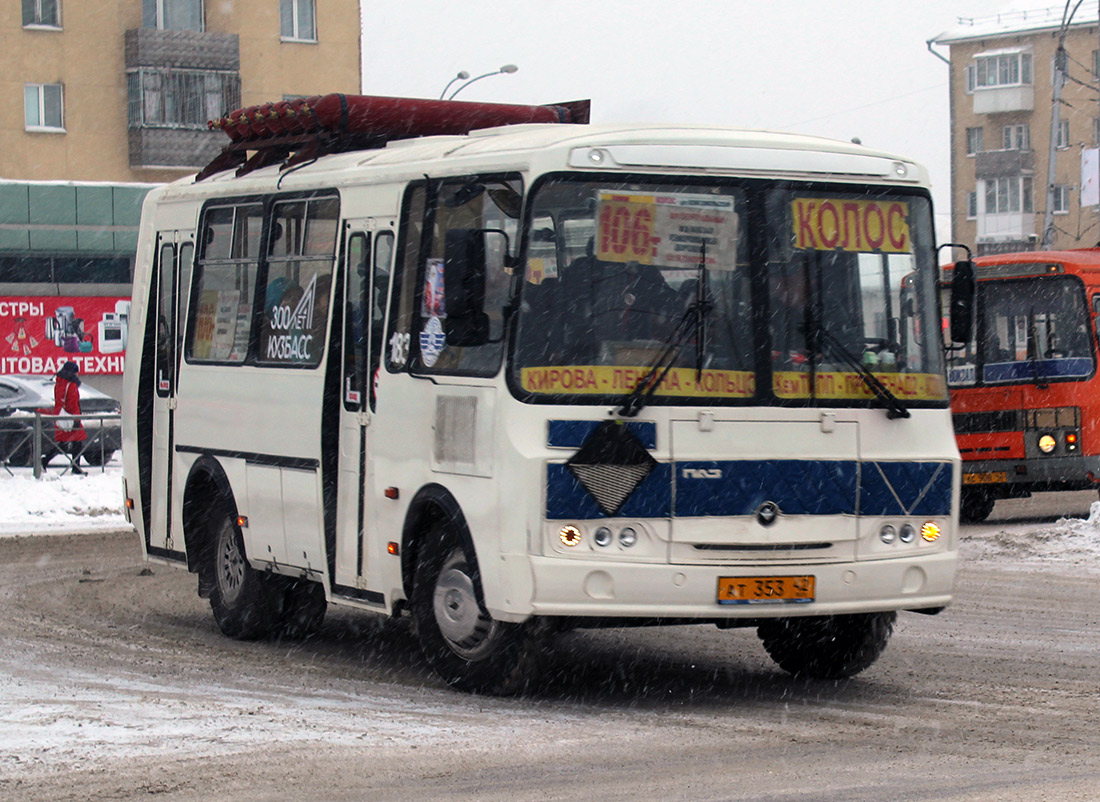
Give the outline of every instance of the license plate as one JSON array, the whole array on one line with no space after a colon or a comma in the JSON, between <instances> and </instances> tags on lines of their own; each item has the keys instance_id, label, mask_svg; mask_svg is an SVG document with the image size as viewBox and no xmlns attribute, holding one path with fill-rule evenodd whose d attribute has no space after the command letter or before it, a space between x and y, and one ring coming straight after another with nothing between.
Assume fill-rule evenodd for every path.
<instances>
[{"instance_id":1,"label":"license plate","mask_svg":"<svg viewBox=\"0 0 1100 802\"><path fill-rule=\"evenodd\" d=\"M963 478L963 484L1003 483L1007 482L1007 472L988 472L986 473L964 473Z\"/></svg>"},{"instance_id":2,"label":"license plate","mask_svg":"<svg viewBox=\"0 0 1100 802\"><path fill-rule=\"evenodd\" d=\"M815 576L803 576L733 577L720 577L718 581L717 600L720 604L806 603L814 601L815 583Z\"/></svg>"}]
</instances>

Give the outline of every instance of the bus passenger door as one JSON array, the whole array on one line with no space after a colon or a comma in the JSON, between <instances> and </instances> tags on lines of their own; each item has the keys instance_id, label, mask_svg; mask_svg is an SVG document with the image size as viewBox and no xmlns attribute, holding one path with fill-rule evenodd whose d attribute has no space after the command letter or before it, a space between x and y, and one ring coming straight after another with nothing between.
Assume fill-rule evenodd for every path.
<instances>
[{"instance_id":1,"label":"bus passenger door","mask_svg":"<svg viewBox=\"0 0 1100 802\"><path fill-rule=\"evenodd\" d=\"M371 416L375 407L375 375L380 363L382 333L394 245L394 221L387 219L366 219L348 222L345 226L343 344L343 360L341 392L336 585L359 590L366 590L365 573L369 555L366 539L366 490L369 472L368 445Z\"/></svg>"},{"instance_id":2,"label":"bus passenger door","mask_svg":"<svg viewBox=\"0 0 1100 802\"><path fill-rule=\"evenodd\" d=\"M152 311L155 316L155 367L153 373L153 429L151 463L152 481L150 525L147 545L151 553L179 558L183 558L183 543L173 538L172 513L173 478L174 418L186 299L194 253L194 232L166 231L158 233L156 295Z\"/></svg>"}]
</instances>

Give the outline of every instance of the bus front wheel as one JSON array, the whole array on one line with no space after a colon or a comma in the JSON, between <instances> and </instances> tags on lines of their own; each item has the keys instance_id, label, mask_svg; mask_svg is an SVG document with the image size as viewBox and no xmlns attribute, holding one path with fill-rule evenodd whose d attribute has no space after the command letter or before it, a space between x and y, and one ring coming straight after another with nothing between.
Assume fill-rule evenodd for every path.
<instances>
[{"instance_id":1,"label":"bus front wheel","mask_svg":"<svg viewBox=\"0 0 1100 802\"><path fill-rule=\"evenodd\" d=\"M480 693L507 695L518 693L529 687L537 675L536 654L537 650L527 626L498 621L492 618L482 604L476 564L441 524L437 524L419 553L414 581L411 606L420 647L428 663L449 684L460 689Z\"/></svg>"},{"instance_id":2,"label":"bus front wheel","mask_svg":"<svg viewBox=\"0 0 1100 802\"><path fill-rule=\"evenodd\" d=\"M210 603L216 622L224 634L240 640L250 640L264 637L270 634L276 621L278 599L269 578L251 567L246 557L241 535L233 516L226 513L219 516L208 568L213 574L211 586Z\"/></svg>"},{"instance_id":3,"label":"bus front wheel","mask_svg":"<svg viewBox=\"0 0 1100 802\"><path fill-rule=\"evenodd\" d=\"M984 490L962 490L960 504L960 523L979 523L987 519L993 510L995 502L993 494Z\"/></svg>"},{"instance_id":4,"label":"bus front wheel","mask_svg":"<svg viewBox=\"0 0 1100 802\"><path fill-rule=\"evenodd\" d=\"M792 675L827 680L844 679L855 675L872 665L885 649L891 635L896 616L895 612L811 617L782 618L767 621L758 626L758 635L771 658L783 669Z\"/></svg>"}]
</instances>

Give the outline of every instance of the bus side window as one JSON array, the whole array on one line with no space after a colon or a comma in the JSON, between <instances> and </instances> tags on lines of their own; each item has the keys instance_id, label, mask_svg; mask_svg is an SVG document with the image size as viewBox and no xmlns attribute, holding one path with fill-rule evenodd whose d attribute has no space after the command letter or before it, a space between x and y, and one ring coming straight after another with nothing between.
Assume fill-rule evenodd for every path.
<instances>
[{"instance_id":1,"label":"bus side window","mask_svg":"<svg viewBox=\"0 0 1100 802\"><path fill-rule=\"evenodd\" d=\"M175 282L175 246L171 243L163 243L160 248L158 256L158 302L156 312L157 321L156 334L156 391L159 396L165 397L171 394L174 356L175 326L174 299L176 291Z\"/></svg>"},{"instance_id":2,"label":"bus side window","mask_svg":"<svg viewBox=\"0 0 1100 802\"><path fill-rule=\"evenodd\" d=\"M345 304L344 367L344 408L350 411L359 411L362 407L362 396L367 377L365 360L368 334L367 295L369 287L367 270L370 251L366 235L356 232L349 237L347 249L347 274Z\"/></svg>"},{"instance_id":3,"label":"bus side window","mask_svg":"<svg viewBox=\"0 0 1100 802\"><path fill-rule=\"evenodd\" d=\"M329 197L275 203L272 215L268 261L263 290L263 317L257 362L264 365L317 367L323 357L339 216L339 200Z\"/></svg>"},{"instance_id":4,"label":"bus side window","mask_svg":"<svg viewBox=\"0 0 1100 802\"><path fill-rule=\"evenodd\" d=\"M375 237L373 253L373 272L371 288L370 313L371 334L369 368L366 378L371 409L374 410L376 401L374 377L381 363L385 325L386 300L389 288L394 252L395 235L391 230L378 233Z\"/></svg>"},{"instance_id":5,"label":"bus side window","mask_svg":"<svg viewBox=\"0 0 1100 802\"><path fill-rule=\"evenodd\" d=\"M490 376L498 370L503 350L503 313L512 289L521 199L520 179L474 176L445 182L441 187L435 209L431 243L421 257L424 268L421 296L415 310L419 316L417 329L420 333L414 353L419 352L418 369L427 372ZM484 255L484 310L488 319L488 337L479 344L461 346L448 343L444 318L454 311L445 309L445 263L451 256L447 246L460 240L472 244L475 251Z\"/></svg>"},{"instance_id":6,"label":"bus side window","mask_svg":"<svg viewBox=\"0 0 1100 802\"><path fill-rule=\"evenodd\" d=\"M410 353L417 271L427 203L428 187L424 181L409 186L404 199L400 227L400 242L394 271L389 317L388 340L384 344L386 369L392 372L403 371L407 366Z\"/></svg>"},{"instance_id":7,"label":"bus side window","mask_svg":"<svg viewBox=\"0 0 1100 802\"><path fill-rule=\"evenodd\" d=\"M191 302L189 306L186 356L189 361L241 364L245 361L249 349L252 305L259 265L263 207L257 203L234 206L212 207L206 210L200 232L200 255L195 267Z\"/></svg>"}]
</instances>

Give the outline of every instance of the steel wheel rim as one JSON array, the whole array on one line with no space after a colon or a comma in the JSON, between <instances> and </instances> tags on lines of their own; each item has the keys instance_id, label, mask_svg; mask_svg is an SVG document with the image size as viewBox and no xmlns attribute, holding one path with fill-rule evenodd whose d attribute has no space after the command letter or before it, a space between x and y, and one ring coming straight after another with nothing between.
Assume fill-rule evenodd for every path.
<instances>
[{"instance_id":1,"label":"steel wheel rim","mask_svg":"<svg viewBox=\"0 0 1100 802\"><path fill-rule=\"evenodd\" d=\"M491 650L493 640L498 628L497 623L486 613L478 602L474 582L464 557L459 550L455 550L446 560L440 571L433 594L433 613L440 632L450 649L463 658L470 660L478 659Z\"/></svg>"},{"instance_id":2,"label":"steel wheel rim","mask_svg":"<svg viewBox=\"0 0 1100 802\"><path fill-rule=\"evenodd\" d=\"M244 580L245 562L237 543L236 535L231 525L227 522L223 527L219 541L216 563L216 576L220 595L225 602L232 602L239 595Z\"/></svg>"}]
</instances>

